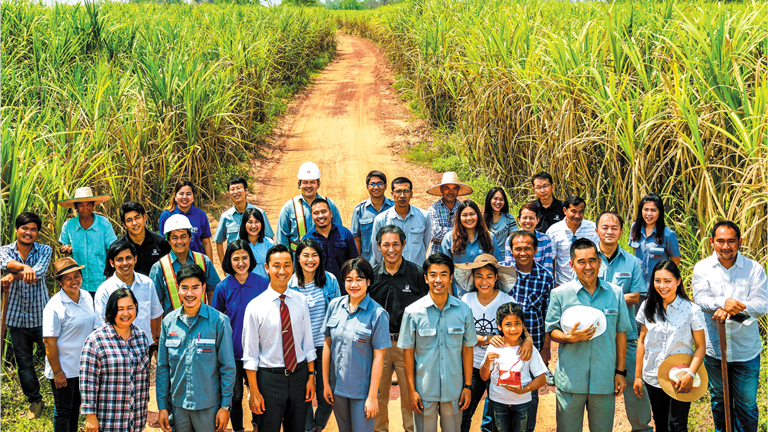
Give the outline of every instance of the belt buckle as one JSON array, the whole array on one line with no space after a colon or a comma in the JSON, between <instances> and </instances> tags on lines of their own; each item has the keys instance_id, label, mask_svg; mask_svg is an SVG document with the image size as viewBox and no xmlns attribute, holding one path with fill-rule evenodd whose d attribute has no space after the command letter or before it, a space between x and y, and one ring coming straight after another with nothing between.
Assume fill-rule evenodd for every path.
<instances>
[{"instance_id":1,"label":"belt buckle","mask_svg":"<svg viewBox=\"0 0 768 432\"><path fill-rule=\"evenodd\" d=\"M287 376L285 377L290 376L291 372L286 368L284 370L284 375Z\"/></svg>"}]
</instances>

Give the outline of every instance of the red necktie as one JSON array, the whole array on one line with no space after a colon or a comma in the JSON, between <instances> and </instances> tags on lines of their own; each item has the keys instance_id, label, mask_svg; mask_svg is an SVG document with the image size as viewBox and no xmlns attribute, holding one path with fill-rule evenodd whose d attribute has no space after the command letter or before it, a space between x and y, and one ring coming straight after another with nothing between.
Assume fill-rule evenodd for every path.
<instances>
[{"instance_id":1,"label":"red necktie","mask_svg":"<svg viewBox=\"0 0 768 432\"><path fill-rule=\"evenodd\" d=\"M292 330L289 310L285 302L285 295L283 294L279 296L281 302L280 307L280 312L282 328L282 335L283 353L285 368L292 372L295 370L297 363Z\"/></svg>"}]
</instances>

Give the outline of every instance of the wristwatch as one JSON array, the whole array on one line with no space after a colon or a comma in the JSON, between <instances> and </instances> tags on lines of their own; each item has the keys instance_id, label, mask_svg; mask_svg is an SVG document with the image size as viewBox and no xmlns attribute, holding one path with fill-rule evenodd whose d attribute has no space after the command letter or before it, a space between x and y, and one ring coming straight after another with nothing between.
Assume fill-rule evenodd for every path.
<instances>
[{"instance_id":1,"label":"wristwatch","mask_svg":"<svg viewBox=\"0 0 768 432\"><path fill-rule=\"evenodd\" d=\"M621 371L617 369L615 370L615 374L617 374L626 377L627 375L627 370Z\"/></svg>"},{"instance_id":2,"label":"wristwatch","mask_svg":"<svg viewBox=\"0 0 768 432\"><path fill-rule=\"evenodd\" d=\"M464 384L466 385L463 385L463 389L470 389L471 391L472 387L471 385Z\"/></svg>"},{"instance_id":3,"label":"wristwatch","mask_svg":"<svg viewBox=\"0 0 768 432\"><path fill-rule=\"evenodd\" d=\"M224 411L230 412L231 408L231 406L229 406L223 407L225 406L221 407L221 409L226 410Z\"/></svg>"},{"instance_id":4,"label":"wristwatch","mask_svg":"<svg viewBox=\"0 0 768 432\"><path fill-rule=\"evenodd\" d=\"M308 374L311 375L317 375L317 371L309 371Z\"/></svg>"},{"instance_id":5,"label":"wristwatch","mask_svg":"<svg viewBox=\"0 0 768 432\"><path fill-rule=\"evenodd\" d=\"M491 336L490 334L484 336L484 343L487 344L488 344L489 340Z\"/></svg>"}]
</instances>

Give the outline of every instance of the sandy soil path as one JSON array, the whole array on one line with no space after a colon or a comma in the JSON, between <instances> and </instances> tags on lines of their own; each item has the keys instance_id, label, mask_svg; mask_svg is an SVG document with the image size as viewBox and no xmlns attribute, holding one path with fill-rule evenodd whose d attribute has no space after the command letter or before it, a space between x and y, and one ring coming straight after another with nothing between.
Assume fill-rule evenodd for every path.
<instances>
[{"instance_id":1,"label":"sandy soil path","mask_svg":"<svg viewBox=\"0 0 768 432\"><path fill-rule=\"evenodd\" d=\"M252 173L257 181L250 188L249 201L265 209L272 225L276 228L279 212L284 203L298 193L296 176L299 166L308 160L318 164L322 173L320 193L333 199L338 206L345 226L349 226L354 205L367 198L365 175L374 168L384 172L390 181L399 176L407 176L413 181L415 192L412 204L425 209L436 199L423 192L439 180L441 175L428 169L410 164L401 157L407 144L418 141L427 132L424 123L413 118L392 87L392 75L388 63L378 47L366 40L339 34L338 57L324 69L309 88L292 103L276 131L269 154L254 163ZM541 391L536 431L555 432L555 407L554 388L548 387ZM392 386L389 409L391 432L401 431L399 386ZM152 390L148 431L161 431L156 427L157 409ZM617 404L617 424L614 430L628 430L622 404ZM212 225L216 224L215 217L230 204L225 200L209 209ZM472 431L480 431L482 403L473 420ZM250 413L245 399L246 430L250 430ZM326 432L337 432L335 421L332 416Z\"/></svg>"}]
</instances>

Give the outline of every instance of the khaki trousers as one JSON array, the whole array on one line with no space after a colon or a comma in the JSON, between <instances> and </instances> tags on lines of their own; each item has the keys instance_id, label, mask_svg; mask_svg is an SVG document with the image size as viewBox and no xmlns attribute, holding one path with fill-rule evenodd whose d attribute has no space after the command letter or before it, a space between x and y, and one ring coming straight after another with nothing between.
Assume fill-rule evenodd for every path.
<instances>
[{"instance_id":1,"label":"khaki trousers","mask_svg":"<svg viewBox=\"0 0 768 432\"><path fill-rule=\"evenodd\" d=\"M389 432L388 404L393 370L396 373L401 395L400 402L403 429L408 432L414 432L413 412L410 407L409 395L407 390L406 377L403 361L403 350L394 346L387 349L385 353L383 370L379 387L378 401L379 409L378 415L376 416L375 427L375 432ZM392 345L396 345L395 341Z\"/></svg>"}]
</instances>

